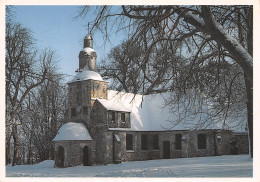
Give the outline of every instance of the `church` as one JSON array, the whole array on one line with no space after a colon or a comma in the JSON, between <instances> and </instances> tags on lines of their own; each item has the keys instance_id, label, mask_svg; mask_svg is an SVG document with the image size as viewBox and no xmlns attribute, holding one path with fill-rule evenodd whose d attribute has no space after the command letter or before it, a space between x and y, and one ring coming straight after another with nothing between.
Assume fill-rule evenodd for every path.
<instances>
[{"instance_id":1,"label":"church","mask_svg":"<svg viewBox=\"0 0 260 182\"><path fill-rule=\"evenodd\" d=\"M84 45L79 54L79 68L74 78L68 83L69 91L69 112L68 110L69 121L62 126L53 140L55 148L55 167L69 167L81 165L87 166L96 165L104 165L112 163L116 164L127 161L135 161L177 158L198 157L237 154L247 154L249 150L248 137L245 125L238 125L235 121L225 122L227 127L223 127L223 122L211 122L201 125L199 123L200 118L191 116L183 119L185 121L175 124L171 122L178 117L177 113L173 112L169 106L165 106L164 102L170 95L170 93L147 95L141 95L130 93L126 93L113 90L108 90L108 82L104 81L100 74L96 72L96 62L97 56L96 52L93 48L93 38L89 33L84 39Z\"/></svg>"}]
</instances>

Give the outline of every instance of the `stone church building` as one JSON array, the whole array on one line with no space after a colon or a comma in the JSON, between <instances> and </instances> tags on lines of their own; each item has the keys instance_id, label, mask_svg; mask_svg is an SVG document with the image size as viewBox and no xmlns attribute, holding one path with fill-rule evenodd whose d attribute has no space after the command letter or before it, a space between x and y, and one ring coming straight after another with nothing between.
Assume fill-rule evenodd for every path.
<instances>
[{"instance_id":1,"label":"stone church building","mask_svg":"<svg viewBox=\"0 0 260 182\"><path fill-rule=\"evenodd\" d=\"M184 122L177 124L170 122L177 118L177 113L172 112L171 108L164 106L164 102L171 93L148 95L137 95L130 93L125 93L112 90L108 90L108 82L104 81L99 73L96 72L96 61L97 55L93 47L93 41L92 36L88 34L84 40L84 48L79 54L79 68L75 77L68 83L69 91L69 122L62 126L53 140L55 147L55 167L66 167L80 165L88 165L116 163L127 161L133 161L176 158L240 154L248 153L248 138L245 125L235 130L223 129L223 122L212 122L198 127L199 118L193 117L187 117ZM225 123L232 128L236 125L236 122Z\"/></svg>"}]
</instances>

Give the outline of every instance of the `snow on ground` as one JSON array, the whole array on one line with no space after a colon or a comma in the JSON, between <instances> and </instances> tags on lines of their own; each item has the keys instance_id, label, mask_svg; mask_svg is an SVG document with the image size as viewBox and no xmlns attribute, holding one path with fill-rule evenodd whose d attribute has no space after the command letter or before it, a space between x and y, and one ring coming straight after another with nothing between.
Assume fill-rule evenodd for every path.
<instances>
[{"instance_id":1,"label":"snow on ground","mask_svg":"<svg viewBox=\"0 0 260 182\"><path fill-rule=\"evenodd\" d=\"M247 155L234 155L232 156L220 156L208 157L186 158L173 159L155 160L144 161L126 162L119 164L111 164L103 166L81 166L65 168L54 168L54 161L48 160L35 165L22 165L13 167L9 166L6 167L6 176L9 177L252 177L253 175L252 159Z\"/></svg>"}]
</instances>

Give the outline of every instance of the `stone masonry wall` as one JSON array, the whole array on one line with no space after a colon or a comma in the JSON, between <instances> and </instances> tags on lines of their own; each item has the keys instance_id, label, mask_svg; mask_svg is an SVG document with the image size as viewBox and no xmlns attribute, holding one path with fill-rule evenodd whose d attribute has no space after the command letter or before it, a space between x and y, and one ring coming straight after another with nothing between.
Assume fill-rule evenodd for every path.
<instances>
[{"instance_id":1,"label":"stone masonry wall","mask_svg":"<svg viewBox=\"0 0 260 182\"><path fill-rule=\"evenodd\" d=\"M211 156L218 155L226 155L230 154L230 146L229 142L232 136L230 132L223 132L211 130L189 131L150 132L123 131L114 130L110 132L119 136L121 143L121 161L133 161L144 160L159 159L163 158L163 141L170 141L170 158L193 157ZM206 149L198 149L198 134L206 134ZM134 138L133 141L133 150L127 151L126 148L126 134L132 134ZM148 137L148 150L141 150L141 135L145 133ZM239 149L239 153L244 153L243 148L248 148L242 146L246 145L246 136L236 136L240 138ZM153 150L153 143L152 145L153 135L158 135L159 145L159 150ZM181 150L176 148L176 134L182 134L182 141L181 139L182 146Z\"/></svg>"},{"instance_id":2,"label":"stone masonry wall","mask_svg":"<svg viewBox=\"0 0 260 182\"><path fill-rule=\"evenodd\" d=\"M158 159L163 158L163 141L170 141L170 147L171 149L170 158L174 158L185 157L186 155L186 149L184 143L186 142L182 140L182 150L176 150L175 147L175 136L176 134L180 134L184 133L179 131L177 132L141 132L127 131L129 132L123 131L112 131L110 132L114 132L114 134L118 135L121 141L121 153L122 161L130 161L143 160L147 160ZM133 136L133 150L127 151L126 148L126 134L132 134ZM141 147L141 135L143 134L148 136L148 149L146 150L142 150ZM159 149L154 150L153 147L153 137L154 135L158 135L158 137Z\"/></svg>"},{"instance_id":3,"label":"stone masonry wall","mask_svg":"<svg viewBox=\"0 0 260 182\"><path fill-rule=\"evenodd\" d=\"M103 124L107 124L107 112L103 105L97 101L96 101L93 106L91 115L92 121L91 120L92 124L91 122L92 125Z\"/></svg>"},{"instance_id":4,"label":"stone masonry wall","mask_svg":"<svg viewBox=\"0 0 260 182\"><path fill-rule=\"evenodd\" d=\"M246 145L248 145L246 141L247 139L247 135L235 135L230 132L217 131L211 130L189 131L178 131L150 132L114 130L108 129L107 125L101 129L100 125L97 134L97 163L102 164L106 164L115 162L115 160L128 161L138 161L147 160L160 159L164 158L163 143L165 141L170 141L170 158L195 157L211 156L220 155L230 155L230 145L229 141L234 137L239 139L238 146L238 153L248 153ZM206 149L198 149L198 134L206 134ZM126 134L133 134L133 150L126 150ZM147 150L141 150L141 135L147 135L148 139L148 146ZM159 150L153 150L153 135L158 135ZM176 149L176 134L182 134L181 145L181 149ZM119 137L120 142L116 142L117 148L114 148L115 144L115 134ZM118 151L120 151L120 155L118 155Z\"/></svg>"},{"instance_id":5,"label":"stone masonry wall","mask_svg":"<svg viewBox=\"0 0 260 182\"><path fill-rule=\"evenodd\" d=\"M232 138L232 134L231 131L225 130L220 131L218 132L218 136L220 136L221 137L218 142L219 150L219 155L230 155L230 152L231 148L230 143Z\"/></svg>"},{"instance_id":6,"label":"stone masonry wall","mask_svg":"<svg viewBox=\"0 0 260 182\"><path fill-rule=\"evenodd\" d=\"M67 84L69 85L69 103L70 107L69 112L69 117L72 122L82 122L89 126L90 123L90 117L92 108L95 101L94 99L98 98L102 98L106 99L107 97L107 82L102 81L88 80L83 80L85 81L80 81ZM76 116L72 116L71 113L71 108L75 108L76 110ZM84 114L83 107L87 107L87 114Z\"/></svg>"},{"instance_id":7,"label":"stone masonry wall","mask_svg":"<svg viewBox=\"0 0 260 182\"><path fill-rule=\"evenodd\" d=\"M91 84L90 80L85 80L87 81L84 81L69 83L69 107L70 105L69 113L69 117L72 122L84 122L85 124L89 123L90 117L90 107L91 109L90 100L91 88ZM76 116L72 116L71 113L71 108L75 108L76 110ZM87 107L88 108L88 112L85 116L83 112L83 107Z\"/></svg>"},{"instance_id":8,"label":"stone masonry wall","mask_svg":"<svg viewBox=\"0 0 260 182\"><path fill-rule=\"evenodd\" d=\"M106 164L113 163L113 134L107 130L107 125L105 124L98 124L96 127L96 136L97 134L96 143L96 164Z\"/></svg>"},{"instance_id":9,"label":"stone masonry wall","mask_svg":"<svg viewBox=\"0 0 260 182\"><path fill-rule=\"evenodd\" d=\"M235 135L236 145L238 149L238 154L248 154L249 152L249 146L248 137L247 133L236 133L235 132L234 137Z\"/></svg>"},{"instance_id":10,"label":"stone masonry wall","mask_svg":"<svg viewBox=\"0 0 260 182\"><path fill-rule=\"evenodd\" d=\"M60 146L64 148L64 167L67 167L81 165L83 164L83 149L86 145L88 148L88 155L89 153L88 160L88 164L91 165L92 165L95 156L92 156L92 151L94 143L91 142L93 141L61 141L59 142L55 142L55 161L57 161L58 153L58 147Z\"/></svg>"},{"instance_id":11,"label":"stone masonry wall","mask_svg":"<svg viewBox=\"0 0 260 182\"><path fill-rule=\"evenodd\" d=\"M215 155L214 137L213 131L211 130L202 130L200 131L194 131L187 133L187 139L186 143L187 149L188 152L187 157L196 157L207 156L211 156ZM206 149L199 149L198 146L198 134L206 134Z\"/></svg>"}]
</instances>

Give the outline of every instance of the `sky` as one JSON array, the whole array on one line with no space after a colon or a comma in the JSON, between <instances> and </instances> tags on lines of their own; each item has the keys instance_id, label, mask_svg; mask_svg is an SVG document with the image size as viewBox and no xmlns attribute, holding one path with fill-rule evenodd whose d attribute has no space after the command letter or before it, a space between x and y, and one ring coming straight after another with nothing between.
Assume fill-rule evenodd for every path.
<instances>
[{"instance_id":1,"label":"sky","mask_svg":"<svg viewBox=\"0 0 260 182\"><path fill-rule=\"evenodd\" d=\"M14 17L15 21L21 23L24 27L29 28L32 32L32 36L36 39L36 43L40 50L41 49L50 48L56 51L57 56L60 60L57 65L59 72L70 75L75 75L75 71L78 67L78 55L83 47L83 40L88 32L88 28L87 24L95 18L94 14L83 19L82 17L76 17L79 13L79 6L64 6L52 5L54 6L34 5L29 6L21 5L16 5L14 9L15 13ZM111 49L120 43L125 38L124 35L120 34L111 33L111 37L110 41L105 41L103 33L97 32L93 32L93 36L94 44L93 46L97 53L97 64L99 64L102 59L104 59ZM72 78L67 77L67 81Z\"/></svg>"}]
</instances>

